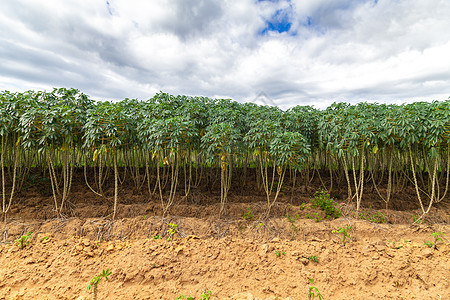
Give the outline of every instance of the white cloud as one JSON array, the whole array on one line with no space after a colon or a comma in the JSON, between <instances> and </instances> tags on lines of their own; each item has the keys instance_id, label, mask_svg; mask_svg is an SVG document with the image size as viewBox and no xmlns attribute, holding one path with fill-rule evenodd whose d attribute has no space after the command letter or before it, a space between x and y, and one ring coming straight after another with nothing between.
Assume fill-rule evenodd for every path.
<instances>
[{"instance_id":1,"label":"white cloud","mask_svg":"<svg viewBox=\"0 0 450 300\"><path fill-rule=\"evenodd\" d=\"M125 97L146 99L159 90L175 94L182 94L227 97L240 101L250 101L263 91L283 108L299 104L323 107L335 101L358 101L401 102L415 100L447 99L450 94L450 29L450 2L435 0L424 1L418 0L376 1L324 0L237 1L201 0L188 5L186 1L157 0L153 1L131 1L119 0L99 1L23 1L17 0L0 2L0 90L48 89L61 86L78 88L94 98L119 100ZM269 31L267 22L276 22L290 20L290 30L286 32Z\"/></svg>"}]
</instances>

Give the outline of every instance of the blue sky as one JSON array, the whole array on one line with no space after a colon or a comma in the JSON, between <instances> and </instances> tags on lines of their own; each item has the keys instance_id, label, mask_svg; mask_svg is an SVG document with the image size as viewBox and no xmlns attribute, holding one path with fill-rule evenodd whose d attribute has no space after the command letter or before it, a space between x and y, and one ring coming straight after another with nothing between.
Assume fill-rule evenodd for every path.
<instances>
[{"instance_id":1,"label":"blue sky","mask_svg":"<svg viewBox=\"0 0 450 300\"><path fill-rule=\"evenodd\" d=\"M161 91L178 94L231 98L240 102L260 100L259 95L267 95L278 107L287 108L296 105L313 105L322 109L335 101L395 103L417 101L446 100L450 94L450 1L432 0L351 1L347 0L285 0L271 1L241 0L199 0L195 1L175 0L130 1L120 0L99 1L95 0L18 0L0 2L0 90L21 91L30 89L47 90L57 87L74 87L99 100L120 100L126 97L146 99Z\"/></svg>"}]
</instances>

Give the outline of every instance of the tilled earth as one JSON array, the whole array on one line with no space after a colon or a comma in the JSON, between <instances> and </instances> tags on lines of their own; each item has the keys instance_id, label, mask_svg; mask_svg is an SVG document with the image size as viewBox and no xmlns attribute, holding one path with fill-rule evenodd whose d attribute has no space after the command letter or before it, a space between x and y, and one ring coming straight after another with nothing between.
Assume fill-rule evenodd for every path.
<instances>
[{"instance_id":1,"label":"tilled earth","mask_svg":"<svg viewBox=\"0 0 450 300\"><path fill-rule=\"evenodd\" d=\"M122 218L113 222L105 218L61 218L43 221L14 219L9 221L7 242L0 244L0 299L91 299L92 295L86 288L91 278L108 269L112 272L108 281L102 279L98 286L98 299L175 299L181 295L199 298L201 294L211 290L211 299L308 299L309 287L314 285L325 299L450 299L450 263L449 224L377 224L350 218L343 218L318 222L302 218L290 223L286 217L277 217L267 220L254 218L220 219L213 217L177 217L163 218L155 216L139 215L128 218ZM349 224L353 227L349 234L351 238L344 246L340 234L331 231ZM21 250L14 240L32 230L31 240ZM423 244L433 240L432 232L444 232L443 239L431 248Z\"/></svg>"}]
</instances>

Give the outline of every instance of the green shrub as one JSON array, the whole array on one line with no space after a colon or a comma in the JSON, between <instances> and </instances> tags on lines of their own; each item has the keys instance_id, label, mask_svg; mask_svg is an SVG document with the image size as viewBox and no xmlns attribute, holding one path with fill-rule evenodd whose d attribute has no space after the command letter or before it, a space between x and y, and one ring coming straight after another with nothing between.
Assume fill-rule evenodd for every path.
<instances>
[{"instance_id":1,"label":"green shrub","mask_svg":"<svg viewBox=\"0 0 450 300\"><path fill-rule=\"evenodd\" d=\"M322 190L317 192L316 192L314 196L314 199L312 199L312 207L316 207L320 209L325 212L326 216L326 218L330 218L332 217L337 218L341 216L342 215L341 211L337 208L337 203L332 199L327 191Z\"/></svg>"}]
</instances>

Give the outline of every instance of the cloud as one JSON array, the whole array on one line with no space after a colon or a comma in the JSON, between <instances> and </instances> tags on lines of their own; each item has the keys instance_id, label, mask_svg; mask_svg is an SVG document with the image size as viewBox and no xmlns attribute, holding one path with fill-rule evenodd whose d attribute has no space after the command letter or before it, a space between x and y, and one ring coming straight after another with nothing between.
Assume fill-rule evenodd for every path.
<instances>
[{"instance_id":1,"label":"cloud","mask_svg":"<svg viewBox=\"0 0 450 300\"><path fill-rule=\"evenodd\" d=\"M232 98L239 101L251 101L262 91L283 109L297 104L323 107L335 101L368 101L391 102L419 100L447 99L450 94L450 60L447 55L450 51L450 2L437 0L423 1L418 0L374 1L325 0L233 1L203 0L190 3L180 0L129 1L121 0L95 1L18 0L0 2L0 89L8 90L47 89L61 86L78 88L92 97L100 99L119 100L125 97L147 99L160 90L170 93Z\"/></svg>"}]
</instances>

